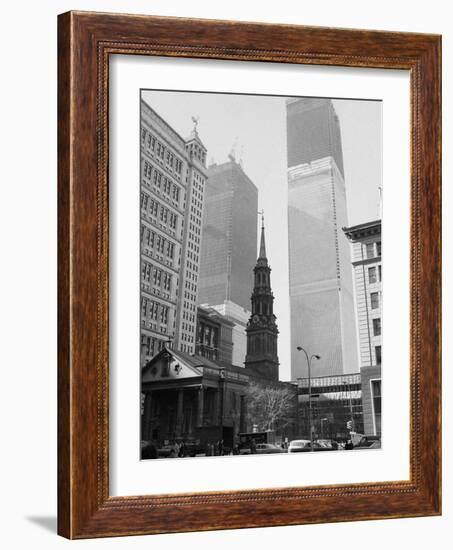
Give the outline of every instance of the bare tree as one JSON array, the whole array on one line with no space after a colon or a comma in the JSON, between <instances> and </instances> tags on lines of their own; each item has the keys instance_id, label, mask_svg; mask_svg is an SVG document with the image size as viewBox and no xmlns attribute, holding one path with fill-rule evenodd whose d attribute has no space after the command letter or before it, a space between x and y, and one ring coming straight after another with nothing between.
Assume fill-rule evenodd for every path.
<instances>
[{"instance_id":1,"label":"bare tree","mask_svg":"<svg viewBox=\"0 0 453 550\"><path fill-rule=\"evenodd\" d=\"M249 386L247 392L247 408L248 418L251 423L257 425L259 430L272 430L277 428L281 429L285 427L294 420L294 416L296 408L296 398L294 393L290 388L259 384L252 381Z\"/></svg>"}]
</instances>

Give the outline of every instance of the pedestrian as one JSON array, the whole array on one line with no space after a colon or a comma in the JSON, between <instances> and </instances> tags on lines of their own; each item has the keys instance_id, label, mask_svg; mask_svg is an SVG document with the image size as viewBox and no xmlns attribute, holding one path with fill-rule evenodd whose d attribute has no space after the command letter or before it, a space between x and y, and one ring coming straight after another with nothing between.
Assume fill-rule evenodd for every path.
<instances>
[{"instance_id":1,"label":"pedestrian","mask_svg":"<svg viewBox=\"0 0 453 550\"><path fill-rule=\"evenodd\" d=\"M345 445L344 449L347 450L352 450L353 448L353 444L351 439L348 439Z\"/></svg>"},{"instance_id":2,"label":"pedestrian","mask_svg":"<svg viewBox=\"0 0 453 550\"><path fill-rule=\"evenodd\" d=\"M331 442L332 448L334 450L338 450L338 444L336 440L332 440L332 444Z\"/></svg>"},{"instance_id":3,"label":"pedestrian","mask_svg":"<svg viewBox=\"0 0 453 550\"><path fill-rule=\"evenodd\" d=\"M181 457L185 457L186 455L186 446L184 440L182 440L180 444L179 455L177 456Z\"/></svg>"},{"instance_id":4,"label":"pedestrian","mask_svg":"<svg viewBox=\"0 0 453 550\"><path fill-rule=\"evenodd\" d=\"M257 450L256 447L256 443L254 439L252 437L250 444L251 455L252 454L256 454Z\"/></svg>"},{"instance_id":5,"label":"pedestrian","mask_svg":"<svg viewBox=\"0 0 453 550\"><path fill-rule=\"evenodd\" d=\"M173 457L179 457L180 447L177 441L175 440L173 447Z\"/></svg>"},{"instance_id":6,"label":"pedestrian","mask_svg":"<svg viewBox=\"0 0 453 550\"><path fill-rule=\"evenodd\" d=\"M222 456L224 453L224 444L223 440L220 440L219 443L218 448L219 452L219 456Z\"/></svg>"}]
</instances>

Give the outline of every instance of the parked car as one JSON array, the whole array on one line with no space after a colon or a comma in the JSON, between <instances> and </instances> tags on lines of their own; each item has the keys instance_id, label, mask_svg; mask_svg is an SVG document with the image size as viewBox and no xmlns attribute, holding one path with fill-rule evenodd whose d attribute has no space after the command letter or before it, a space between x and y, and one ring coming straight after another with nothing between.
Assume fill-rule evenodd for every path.
<instances>
[{"instance_id":1,"label":"parked car","mask_svg":"<svg viewBox=\"0 0 453 550\"><path fill-rule=\"evenodd\" d=\"M201 445L201 444L194 441L189 441L185 443L185 456L193 457L197 456L206 455L206 450L205 446Z\"/></svg>"},{"instance_id":2,"label":"parked car","mask_svg":"<svg viewBox=\"0 0 453 550\"><path fill-rule=\"evenodd\" d=\"M316 441L323 449L328 450L334 450L331 440L325 439L317 439Z\"/></svg>"},{"instance_id":3,"label":"parked car","mask_svg":"<svg viewBox=\"0 0 453 550\"><path fill-rule=\"evenodd\" d=\"M288 449L289 454L290 453L297 452L306 452L311 450L311 444L310 440L293 440L292 442L291 440ZM315 444L313 448L316 448Z\"/></svg>"},{"instance_id":4,"label":"parked car","mask_svg":"<svg viewBox=\"0 0 453 550\"><path fill-rule=\"evenodd\" d=\"M311 452L311 444L310 440L294 440L289 443L288 452L292 453L297 452ZM327 443L323 440L319 441L313 441L313 451L315 452L326 451L330 451L335 450L329 442Z\"/></svg>"},{"instance_id":5,"label":"parked car","mask_svg":"<svg viewBox=\"0 0 453 550\"><path fill-rule=\"evenodd\" d=\"M380 449L381 447L381 440L379 436L371 435L367 436L363 436L360 440L358 444L353 448L355 449Z\"/></svg>"},{"instance_id":6,"label":"parked car","mask_svg":"<svg viewBox=\"0 0 453 550\"><path fill-rule=\"evenodd\" d=\"M158 454L158 458L168 458L173 457L175 456L174 451L174 449L172 445L165 445L157 449Z\"/></svg>"}]
</instances>

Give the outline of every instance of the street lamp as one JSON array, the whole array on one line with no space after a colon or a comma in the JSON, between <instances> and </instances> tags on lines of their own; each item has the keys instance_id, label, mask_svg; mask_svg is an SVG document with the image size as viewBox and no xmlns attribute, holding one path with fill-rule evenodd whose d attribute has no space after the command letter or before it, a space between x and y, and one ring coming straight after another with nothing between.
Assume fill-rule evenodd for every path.
<instances>
[{"instance_id":1,"label":"street lamp","mask_svg":"<svg viewBox=\"0 0 453 550\"><path fill-rule=\"evenodd\" d=\"M301 346L297 346L297 351L303 351L305 355L307 360L308 370L308 392L309 414L309 425L310 433L311 451L314 451L313 439L312 418L311 395L311 362L313 358L318 360L322 358L318 355L313 353L310 357L306 350Z\"/></svg>"},{"instance_id":2,"label":"street lamp","mask_svg":"<svg viewBox=\"0 0 453 550\"><path fill-rule=\"evenodd\" d=\"M324 439L324 422L328 422L329 419L327 418L321 418L320 423L321 421L321 439Z\"/></svg>"},{"instance_id":3,"label":"street lamp","mask_svg":"<svg viewBox=\"0 0 453 550\"><path fill-rule=\"evenodd\" d=\"M346 388L346 385L348 385L349 393L348 391L349 397L349 404L350 414L351 426L351 430L349 431L355 431L354 419L352 401L351 392L351 388L350 384L347 383L349 382L343 381L343 384Z\"/></svg>"}]
</instances>

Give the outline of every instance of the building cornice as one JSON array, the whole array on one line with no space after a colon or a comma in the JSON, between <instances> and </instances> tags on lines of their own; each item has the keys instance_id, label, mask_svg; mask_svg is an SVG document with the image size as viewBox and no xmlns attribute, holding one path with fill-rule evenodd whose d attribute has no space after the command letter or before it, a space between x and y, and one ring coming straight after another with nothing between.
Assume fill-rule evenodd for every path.
<instances>
[{"instance_id":1,"label":"building cornice","mask_svg":"<svg viewBox=\"0 0 453 550\"><path fill-rule=\"evenodd\" d=\"M376 220L368 222L349 227L350 228L344 227L342 229L349 240L353 241L357 241L371 236L380 235L381 233L381 220Z\"/></svg>"}]
</instances>

